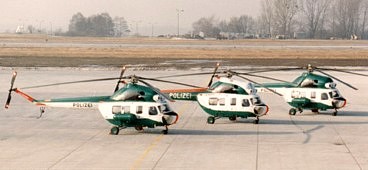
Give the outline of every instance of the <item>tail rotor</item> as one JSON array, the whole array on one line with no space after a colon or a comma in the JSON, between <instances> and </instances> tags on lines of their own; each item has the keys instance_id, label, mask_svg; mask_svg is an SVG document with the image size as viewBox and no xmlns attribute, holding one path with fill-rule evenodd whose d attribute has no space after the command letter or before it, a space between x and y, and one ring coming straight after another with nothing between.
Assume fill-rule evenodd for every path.
<instances>
[{"instance_id":1,"label":"tail rotor","mask_svg":"<svg viewBox=\"0 0 368 170\"><path fill-rule=\"evenodd\" d=\"M8 109L11 101L11 95L12 91L16 90L14 89L13 88L14 84L17 74L17 73L18 72L14 71L12 76L10 89L9 90L8 96L5 106L6 109Z\"/></svg>"}]
</instances>

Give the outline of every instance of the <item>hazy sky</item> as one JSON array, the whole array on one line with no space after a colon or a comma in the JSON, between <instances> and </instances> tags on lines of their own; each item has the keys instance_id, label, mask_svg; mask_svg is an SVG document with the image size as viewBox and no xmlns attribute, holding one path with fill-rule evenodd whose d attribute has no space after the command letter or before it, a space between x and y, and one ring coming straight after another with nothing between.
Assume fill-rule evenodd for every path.
<instances>
[{"instance_id":1,"label":"hazy sky","mask_svg":"<svg viewBox=\"0 0 368 170\"><path fill-rule=\"evenodd\" d=\"M202 17L208 17L213 15L219 19L228 19L232 16L239 16L245 14L255 16L259 15L260 4L260 0L0 0L0 31L15 31L18 25L33 25L37 28L46 28L50 29L52 24L53 29L61 28L66 31L70 20L73 14L80 12L87 17L91 15L105 12L109 13L111 17L119 16L125 18L131 27L132 33L136 32L136 22L138 22L138 29L139 33L149 35L151 34L151 23L154 23L154 35L167 33L174 34L177 32L177 14L176 9L183 9L184 11L180 16L180 32L185 33L192 29L192 23Z\"/></svg>"}]
</instances>

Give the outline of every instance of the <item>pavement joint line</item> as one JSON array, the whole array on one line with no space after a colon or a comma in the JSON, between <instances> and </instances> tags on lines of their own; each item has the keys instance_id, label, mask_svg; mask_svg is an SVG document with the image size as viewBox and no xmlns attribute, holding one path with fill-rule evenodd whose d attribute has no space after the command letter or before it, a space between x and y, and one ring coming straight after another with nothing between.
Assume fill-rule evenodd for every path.
<instances>
[{"instance_id":1,"label":"pavement joint line","mask_svg":"<svg viewBox=\"0 0 368 170\"><path fill-rule=\"evenodd\" d=\"M259 124L256 124L257 128L257 139L256 154L256 168L254 169L258 170L259 166L258 168L259 158Z\"/></svg>"},{"instance_id":2,"label":"pavement joint line","mask_svg":"<svg viewBox=\"0 0 368 170\"><path fill-rule=\"evenodd\" d=\"M141 156L136 159L130 169L131 170L139 169L140 166L142 161L147 157L151 150L153 150L157 145L163 138L166 135L162 134L160 135L154 139L154 140L145 150ZM165 151L160 157L155 164L152 169L154 169L163 156L167 151L170 147L173 142L176 138L176 136L174 139L165 150ZM182 115L179 113L189 105L185 104L184 105L183 104L179 110L178 115Z\"/></svg>"},{"instance_id":3,"label":"pavement joint line","mask_svg":"<svg viewBox=\"0 0 368 170\"><path fill-rule=\"evenodd\" d=\"M155 169L156 168L158 164L167 152L171 147L174 142L177 138L178 137L177 134L174 138L169 144L166 148L164 152L162 153L160 157L156 162L152 169ZM186 103L179 109L181 111L187 108L189 105L190 104ZM188 121L186 121L186 123L180 128L182 128L186 125ZM192 116L194 112L193 111L190 117ZM196 105L195 107L197 107Z\"/></svg>"},{"instance_id":4,"label":"pavement joint line","mask_svg":"<svg viewBox=\"0 0 368 170\"><path fill-rule=\"evenodd\" d=\"M359 168L361 170L362 170L362 166L360 164L357 159L351 151L349 147L345 141L343 139L340 134L337 130L334 124L332 124L332 128L338 136L340 140L343 144L345 148L346 148L348 152L355 162ZM332 122L331 118L328 118L328 121L331 122Z\"/></svg>"},{"instance_id":5,"label":"pavement joint line","mask_svg":"<svg viewBox=\"0 0 368 170\"><path fill-rule=\"evenodd\" d=\"M73 153L79 149L87 143L97 136L101 133L105 131L106 130L102 130L98 132L94 135L89 138L83 142L78 146L72 150L67 154L61 158L49 167L46 169L51 169L64 160L68 157Z\"/></svg>"}]
</instances>

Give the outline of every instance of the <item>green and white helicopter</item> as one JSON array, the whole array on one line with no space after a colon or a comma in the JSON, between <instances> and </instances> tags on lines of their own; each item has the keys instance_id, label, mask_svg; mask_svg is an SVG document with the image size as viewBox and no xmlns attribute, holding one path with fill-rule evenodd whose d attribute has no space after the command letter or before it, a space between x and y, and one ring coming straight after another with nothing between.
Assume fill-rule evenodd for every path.
<instances>
[{"instance_id":1,"label":"green and white helicopter","mask_svg":"<svg viewBox=\"0 0 368 170\"><path fill-rule=\"evenodd\" d=\"M207 124L214 124L216 119L223 118L229 118L229 120L234 121L239 117L242 118L255 117L254 123L259 124L259 117L266 115L269 111L269 107L263 103L261 99L257 93L253 83L257 83L243 76L231 73L232 72L226 72L226 76L218 76L217 73L225 73L223 72L217 72L219 65L218 63L214 71L215 72L186 74L158 77L161 78L202 75L213 74L207 87L187 89L176 89L164 90L160 91L170 96L172 99L176 100L197 101L201 108L210 115L207 119ZM233 79L231 75L235 75L252 83L245 83L245 82ZM217 82L213 83L213 78L217 78Z\"/></svg>"},{"instance_id":2,"label":"green and white helicopter","mask_svg":"<svg viewBox=\"0 0 368 170\"><path fill-rule=\"evenodd\" d=\"M17 73L14 71L11 81L11 85L5 107L8 110L11 99L11 93L14 92L20 95L32 103L40 107L41 113L40 117L44 113L45 107L62 107L67 108L90 109L98 108L103 118L114 125L111 129L110 134L115 135L119 135L119 130L128 127L134 127L137 131L142 131L144 127L153 128L157 126L164 126L165 130L162 131L163 135L168 133L168 126L175 124L179 117L177 113L172 110L166 100L174 101L147 82L145 80L185 85L186 84L156 79L142 77L133 75L131 76L123 76L125 70L125 66L121 73L120 77L114 78L107 78L87 80L51 84L35 86L21 88L13 88ZM61 98L57 99L37 100L21 90L27 89L69 84L105 81L109 81L111 80L118 80L116 87L112 95L102 96L79 97L75 98ZM119 83L124 83L123 87L119 89ZM123 80L128 79L128 84ZM191 87L195 87L197 86L186 85Z\"/></svg>"},{"instance_id":3,"label":"green and white helicopter","mask_svg":"<svg viewBox=\"0 0 368 170\"><path fill-rule=\"evenodd\" d=\"M307 69L307 72L303 73L293 81L289 82L273 78L273 80L282 81L281 83L263 83L262 86L255 86L259 92L275 92L279 93L283 95L285 101L292 107L289 111L289 115L295 115L298 110L301 114L305 110L310 110L313 112L317 113L320 111L325 111L331 109L335 111L331 114L336 117L338 110L346 106L346 99L344 98L336 87L336 84L333 79L355 90L358 90L355 87L325 72L326 71L333 71L340 72L362 76L368 76L368 75L353 72L340 69L320 68L309 65L306 67L284 68L276 69L268 69L243 73L238 73L241 74L252 76L257 73L261 73L274 71L278 71L301 70ZM315 71L320 73L324 75L315 74L314 71Z\"/></svg>"}]
</instances>

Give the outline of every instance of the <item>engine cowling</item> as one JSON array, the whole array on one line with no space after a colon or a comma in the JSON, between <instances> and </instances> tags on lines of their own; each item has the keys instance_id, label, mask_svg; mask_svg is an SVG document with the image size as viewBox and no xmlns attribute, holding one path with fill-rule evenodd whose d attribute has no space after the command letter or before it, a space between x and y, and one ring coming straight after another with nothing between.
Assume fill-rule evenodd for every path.
<instances>
[{"instance_id":1,"label":"engine cowling","mask_svg":"<svg viewBox=\"0 0 368 170\"><path fill-rule=\"evenodd\" d=\"M336 87L336 83L332 82L328 83L327 84L326 82L325 87L331 89L335 89Z\"/></svg>"}]
</instances>

